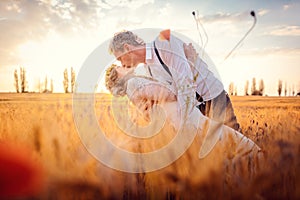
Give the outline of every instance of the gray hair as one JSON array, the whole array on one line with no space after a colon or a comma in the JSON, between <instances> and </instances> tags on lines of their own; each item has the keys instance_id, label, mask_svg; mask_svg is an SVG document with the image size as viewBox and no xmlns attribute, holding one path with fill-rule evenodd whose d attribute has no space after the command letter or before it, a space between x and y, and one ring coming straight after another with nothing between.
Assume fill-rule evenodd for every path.
<instances>
[{"instance_id":1,"label":"gray hair","mask_svg":"<svg viewBox=\"0 0 300 200\"><path fill-rule=\"evenodd\" d=\"M116 52L116 51L120 52L124 52L124 44L129 44L135 46L140 46L145 44L144 40L138 37L137 35L130 31L121 31L123 32L116 33L113 38L110 42L109 47L109 52L112 53Z\"/></svg>"}]
</instances>

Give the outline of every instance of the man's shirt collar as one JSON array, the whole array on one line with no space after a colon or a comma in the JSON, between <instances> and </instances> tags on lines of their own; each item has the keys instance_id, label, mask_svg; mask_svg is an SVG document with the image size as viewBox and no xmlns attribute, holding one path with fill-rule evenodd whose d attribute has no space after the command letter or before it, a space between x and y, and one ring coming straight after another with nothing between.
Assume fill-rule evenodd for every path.
<instances>
[{"instance_id":1,"label":"man's shirt collar","mask_svg":"<svg viewBox=\"0 0 300 200\"><path fill-rule=\"evenodd\" d=\"M152 47L153 49L152 45L153 47L152 43L146 43L146 61L149 60L153 59L152 58Z\"/></svg>"}]
</instances>

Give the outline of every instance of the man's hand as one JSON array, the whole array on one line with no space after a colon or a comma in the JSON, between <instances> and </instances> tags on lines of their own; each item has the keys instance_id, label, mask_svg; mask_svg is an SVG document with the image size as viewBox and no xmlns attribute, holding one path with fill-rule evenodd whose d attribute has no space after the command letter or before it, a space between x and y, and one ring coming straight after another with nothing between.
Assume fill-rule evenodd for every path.
<instances>
[{"instance_id":1,"label":"man's hand","mask_svg":"<svg viewBox=\"0 0 300 200\"><path fill-rule=\"evenodd\" d=\"M143 116L146 121L150 121L150 115L152 107L155 102L152 100L147 99L145 98L146 99L141 99L136 105L136 106L140 112Z\"/></svg>"},{"instance_id":2,"label":"man's hand","mask_svg":"<svg viewBox=\"0 0 300 200\"><path fill-rule=\"evenodd\" d=\"M196 62L198 55L197 51L195 49L192 44L193 43L189 43L188 46L185 42L183 45L185 55L188 61L193 64Z\"/></svg>"}]
</instances>

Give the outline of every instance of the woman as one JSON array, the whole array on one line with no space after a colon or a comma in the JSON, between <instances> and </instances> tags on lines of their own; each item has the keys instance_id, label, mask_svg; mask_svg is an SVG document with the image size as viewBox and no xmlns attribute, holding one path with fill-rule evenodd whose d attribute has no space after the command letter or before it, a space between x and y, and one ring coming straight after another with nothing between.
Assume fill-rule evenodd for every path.
<instances>
[{"instance_id":1,"label":"woman","mask_svg":"<svg viewBox=\"0 0 300 200\"><path fill-rule=\"evenodd\" d=\"M176 95L174 91L170 85L165 84L161 83L150 77L145 75L140 75L135 72L139 70L139 66L135 70L131 69L127 69L116 65L112 65L106 72L106 86L109 91L115 96L123 96L127 95L130 101L143 113L148 116L152 112L151 108L155 105L159 105L163 108L166 113L167 118L177 131L179 129L178 125L180 121L180 117L176 107L178 105L176 102ZM210 125L219 130L220 125L216 122L206 117L199 112L195 107L192 115L189 119L189 124L193 124L195 126L199 129L203 129L203 124L209 123ZM246 141L254 147L259 151L260 149L256 144L249 139L240 133L224 125L221 126L223 133L219 131L220 132L216 137L221 138L225 135L234 135L235 138L242 140L239 142ZM209 147L203 147L207 149L202 151L210 151ZM203 156L210 152L202 152Z\"/></svg>"},{"instance_id":2,"label":"woman","mask_svg":"<svg viewBox=\"0 0 300 200\"><path fill-rule=\"evenodd\" d=\"M139 70L141 66L136 67L138 68L132 69L126 68L115 65L112 65L106 72L106 86L109 91L115 96L123 96L127 95L130 100L141 112L145 117L149 119L150 112L153 111L150 109L154 104L164 106L164 110L170 114L167 114L168 118L174 120L169 122L171 122L173 126L176 126L176 121L174 117L178 115L176 110L174 110L175 113L171 115L172 109L171 111L168 105L170 104L174 104L177 99L175 93L171 86L163 84L148 76L144 75L139 75L135 73Z\"/></svg>"},{"instance_id":3,"label":"woman","mask_svg":"<svg viewBox=\"0 0 300 200\"><path fill-rule=\"evenodd\" d=\"M188 124L196 127L197 137L195 137L195 141L186 154L190 154L193 156L186 156L191 159L182 161L187 158L181 158L181 164L172 164L177 171L174 174L178 175L178 169L182 172L179 176L184 180L187 179L195 183L206 181L211 181L210 174L218 173L218 179L224 179L228 187L240 184L247 184L251 179L261 164L262 154L261 149L251 140L240 133L229 127L218 123L204 116L195 106L191 116L188 120ZM161 83L145 75L137 73L138 69L134 70L123 68L113 64L106 72L106 88L115 96L123 96L127 95L129 100L143 112L148 116L151 113L153 106L158 105L162 107L166 113L167 119L167 123L171 123L176 130L179 129L178 125L180 121L180 117L177 112L176 94L169 86ZM153 173L151 176L149 185L156 185L163 184L160 178L161 174L167 174L170 172L164 173L157 172L157 177L153 178ZM214 138L206 137L208 131L216 131L213 137L217 137L216 143Z\"/></svg>"}]
</instances>

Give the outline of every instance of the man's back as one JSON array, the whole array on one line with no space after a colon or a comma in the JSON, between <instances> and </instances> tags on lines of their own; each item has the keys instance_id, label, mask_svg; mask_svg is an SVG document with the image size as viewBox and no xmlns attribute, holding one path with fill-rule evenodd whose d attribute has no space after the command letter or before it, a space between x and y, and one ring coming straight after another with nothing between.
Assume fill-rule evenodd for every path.
<instances>
[{"instance_id":1,"label":"man's back","mask_svg":"<svg viewBox=\"0 0 300 200\"><path fill-rule=\"evenodd\" d=\"M196 92L202 97L204 101L207 101L212 99L218 96L224 89L224 87L222 83L209 69L206 63L198 56L194 66L192 65L191 67L197 87Z\"/></svg>"}]
</instances>

